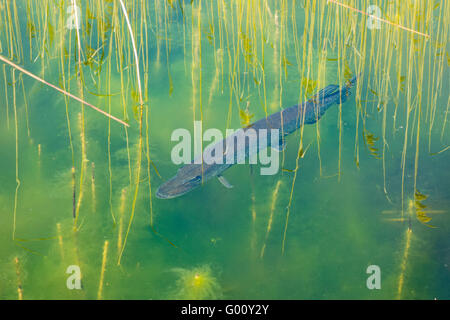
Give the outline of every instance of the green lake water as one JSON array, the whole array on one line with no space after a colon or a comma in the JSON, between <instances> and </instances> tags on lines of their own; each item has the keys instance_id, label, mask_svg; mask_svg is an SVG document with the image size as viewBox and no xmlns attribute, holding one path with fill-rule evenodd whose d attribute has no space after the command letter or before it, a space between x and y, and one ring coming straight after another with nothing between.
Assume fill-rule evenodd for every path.
<instances>
[{"instance_id":1,"label":"green lake water","mask_svg":"<svg viewBox=\"0 0 450 320\"><path fill-rule=\"evenodd\" d=\"M222 1L203 2L198 16L199 1L147 3L148 28L141 28L140 1L126 1L138 44L144 94L142 166L135 210L132 203L135 192L139 138L139 118L133 114L137 89L135 68L128 31L118 1L104 1L117 16L125 54L122 84L117 59L117 38L110 47L111 29L103 42L104 60L100 74L83 63L83 99L123 120L123 100L126 104L130 126L126 132L123 126L84 106L84 132L86 151L83 180L80 186L83 157L80 120L81 103L67 99L62 94L16 71L4 62L0 67L0 268L0 299L97 299L102 281L102 299L450 299L450 161L448 121L449 83L448 49L443 56L430 56L435 49L414 53L414 60L409 59L409 32L386 25L402 35L403 48L394 52L390 69L384 66L386 45L374 34L385 29L367 31L366 53L346 48L352 74L361 60L365 68L357 88L344 104L330 108L316 125L305 126L302 139L305 152L294 175L300 140L300 130L288 137L282 167L276 175L260 176L260 165L235 165L223 174L235 188L226 189L216 178L182 197L164 201L155 197L156 188L176 174L179 167L171 162L172 132L179 127L193 132L194 120L203 119L203 128L242 128L239 109L250 111L253 122L284 108L298 103L302 78L318 79L322 48L319 43L327 29L319 31L321 11L317 9L315 29L302 74L303 35L310 31L311 15L308 20L303 0L297 2L294 18L290 1L251 1L265 4L264 29L265 92L257 82L262 79L259 67L256 76L236 48L247 25L245 12L240 29L237 25L239 1L225 1L228 20L221 25L228 27L229 46L217 15ZM65 89L79 97L75 30L57 29L61 11L65 17L70 1L43 1L49 6L51 29L44 32L43 11L34 1L17 0L18 23L8 26L6 1L0 0L1 20L0 29L1 55L49 82L62 87L60 43L67 49ZM345 41L335 36L332 22L324 80L313 91L330 84L342 83L339 47ZM442 41L447 49L449 23L438 20L449 15L450 5L440 1L442 8L436 9L432 31L439 37L424 44ZM97 0L81 1L83 62L88 54L87 44L99 49L95 24L90 38L85 32L87 2L95 16ZM410 86L401 91L396 110L398 51L403 50L401 75L408 76L408 63L412 63ZM354 12L352 23L340 22L344 35L351 28L350 42L360 39L365 19ZM23 59L10 55L8 31L22 32ZM373 264L381 269L381 289L368 290L366 269ZM424 60L421 109L414 102L407 127L408 91L413 102L417 98L421 56ZM67 267L80 266L82 289L67 289ZM377 101L378 86L388 77L391 84L381 108ZM79 204L77 228L74 232L72 166L75 170L75 205ZM430 131L430 98L436 86L435 121ZM33 38L31 54L27 34L29 21L34 21L37 30ZM210 20L215 22L215 43L207 39ZM365 133L357 100L371 100L362 104L365 109ZM432 220L426 223L418 218L419 204ZM442 74L428 67L443 57ZM383 108L387 108L384 157L383 152ZM119 258L132 213L133 218L119 266ZM375 137L372 154L365 136L370 132ZM196 43L197 26L200 19L202 39ZM408 133L406 157L402 168L406 129ZM350 1L354 6L367 7L366 1ZM287 75L280 60L280 51L285 56ZM334 18L336 10L345 11L334 7L325 11ZM416 161L418 123L420 128L418 157ZM67 114L70 122L73 153L70 144ZM223 61L223 70L216 66L219 55ZM147 162L147 137L152 164ZM293 37L293 20L297 29L297 41ZM31 18L27 17L27 5L32 5ZM201 55L201 67L192 63ZM427 199L413 198L418 191ZM20 184L16 192L16 167ZM52 42L45 33L54 33ZM262 61L261 46L257 58Z\"/></svg>"}]
</instances>

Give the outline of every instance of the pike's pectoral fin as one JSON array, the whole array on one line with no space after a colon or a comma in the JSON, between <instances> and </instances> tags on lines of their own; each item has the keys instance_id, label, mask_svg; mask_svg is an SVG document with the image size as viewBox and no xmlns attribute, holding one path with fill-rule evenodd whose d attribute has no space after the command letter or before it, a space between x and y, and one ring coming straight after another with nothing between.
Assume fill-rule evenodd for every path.
<instances>
[{"instance_id":1,"label":"pike's pectoral fin","mask_svg":"<svg viewBox=\"0 0 450 320\"><path fill-rule=\"evenodd\" d=\"M233 188L233 184L232 186L225 177L221 175L216 176L221 183L223 185L227 188L229 189Z\"/></svg>"}]
</instances>

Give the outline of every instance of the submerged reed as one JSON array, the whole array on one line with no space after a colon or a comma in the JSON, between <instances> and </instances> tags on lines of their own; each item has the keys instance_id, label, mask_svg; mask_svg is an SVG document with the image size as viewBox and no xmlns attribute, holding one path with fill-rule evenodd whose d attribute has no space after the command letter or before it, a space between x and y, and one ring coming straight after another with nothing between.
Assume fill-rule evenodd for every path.
<instances>
[{"instance_id":1,"label":"submerged reed","mask_svg":"<svg viewBox=\"0 0 450 320\"><path fill-rule=\"evenodd\" d=\"M91 187L92 205L92 209L95 214L96 211L96 196L95 177L95 164L93 161L91 164Z\"/></svg>"},{"instance_id":2,"label":"submerged reed","mask_svg":"<svg viewBox=\"0 0 450 320\"><path fill-rule=\"evenodd\" d=\"M406 231L405 238L405 243L402 260L401 261L400 270L400 274L398 279L397 294L397 299L401 299L403 295L404 281L407 264L411 243L412 231L409 227Z\"/></svg>"},{"instance_id":3,"label":"submerged reed","mask_svg":"<svg viewBox=\"0 0 450 320\"><path fill-rule=\"evenodd\" d=\"M17 290L18 300L23 300L23 290L21 274L21 267L20 262L18 257L15 257L14 259L15 269L17 280Z\"/></svg>"},{"instance_id":4,"label":"submerged reed","mask_svg":"<svg viewBox=\"0 0 450 320\"><path fill-rule=\"evenodd\" d=\"M272 227L277 201L286 209L281 252L286 251L293 204L302 197L297 188L302 174L299 168L306 139L316 140L319 176L324 179L332 169L339 182L347 165L346 145L351 140L355 165L359 168L361 162L379 161L383 177L383 192L389 203L401 202L402 210L406 212L408 195L422 188L422 162L428 152L434 156L448 151L448 115L450 99L442 100L447 92L448 56L446 45L449 34L450 2L414 1L379 3L383 16L379 19L382 29L367 29L367 22L375 18L366 12L370 1L289 1L285 0L231 1L128 1L72 0L63 2L27 0L23 8L10 1L0 0L0 59L3 63L4 104L2 120L8 129L15 128L15 185L13 223L14 239L21 206L22 159L25 155L20 132L23 127L31 141L35 132L29 127L39 119L22 73L64 95L67 142L73 163L67 164L72 170L72 206L76 263L80 262L78 236L84 217L90 182L93 211L101 210L103 169L108 171L109 208L113 226L118 222L117 235L118 264L120 264L136 213L141 210L149 214L149 223L154 233L158 207L153 204L152 178L158 174L151 150L159 142L150 129L150 74L166 63L168 96L172 99L177 93L175 73L177 69L172 63L178 35L182 42L184 68L190 79L192 104L188 104L194 120L217 121L228 129L240 118L247 126L255 113L266 117L284 106L293 94L302 102L319 89L331 83L343 84L353 74L361 74L354 92L354 111L339 105L335 123L318 122L308 133L302 127L296 135L297 157L291 160L283 150L282 167L287 163L296 167L281 174L290 188L288 200L279 199L280 178L273 190L264 241L259 256L263 257ZM93 135L89 111L84 113L85 105L108 118L107 143ZM404 296L404 276L411 244L412 230L408 229L398 285L398 298ZM248 209L251 215L251 247L256 243L256 191L252 180ZM121 164L114 163L116 146L122 142L127 158L125 184L121 179ZM95 160L95 142L107 148L108 165L102 166L103 159L92 161L89 179L88 159ZM38 166L52 152L43 141L38 147ZM336 132L335 149L324 151L324 135L328 140L329 132ZM67 11L63 4L71 5L76 31L67 28ZM72 126L78 115L69 106L72 99L81 104L78 126ZM346 132L346 118L353 111L355 121L353 133ZM214 118L220 111L220 97L228 99L223 120ZM114 121L123 125L123 140L116 139ZM60 223L56 226L62 260L64 255ZM102 298L104 264L97 298ZM149 187L140 188L144 170ZM335 154L336 166L330 165L328 154ZM26 31L19 18L22 8L26 22ZM133 112L138 128L133 128L129 110ZM401 139L401 159L397 159L398 139ZM59 83L49 81L55 72L59 75ZM400 164L401 176L397 173L395 160ZM88 104L93 95L99 104ZM209 63L214 66L210 75L207 70ZM202 109L205 97L208 103L207 109ZM121 113L120 119L111 114ZM401 220L410 224L411 218ZM427 218L416 216L422 222ZM42 159L42 147L46 156Z\"/></svg>"},{"instance_id":5,"label":"submerged reed","mask_svg":"<svg viewBox=\"0 0 450 320\"><path fill-rule=\"evenodd\" d=\"M104 243L102 255L102 260L101 271L100 275L99 286L97 296L97 300L101 300L103 297L103 296L104 276L106 267L108 250L109 241L105 241Z\"/></svg>"},{"instance_id":6,"label":"submerged reed","mask_svg":"<svg viewBox=\"0 0 450 320\"><path fill-rule=\"evenodd\" d=\"M263 258L264 256L266 246L269 235L272 228L277 199L278 197L279 190L282 183L282 179L278 180L272 194L272 200L270 208L270 213L268 221L265 235L265 239L260 253L260 258Z\"/></svg>"},{"instance_id":7,"label":"submerged reed","mask_svg":"<svg viewBox=\"0 0 450 320\"><path fill-rule=\"evenodd\" d=\"M129 126L129 124L109 114L93 105L74 95L44 80L19 66L1 55L0 56L0 61L1 61L9 65L23 73L40 82L48 86L57 91L58 91L71 98L78 101L84 105L88 106L98 112L124 125L125 126Z\"/></svg>"},{"instance_id":8,"label":"submerged reed","mask_svg":"<svg viewBox=\"0 0 450 320\"><path fill-rule=\"evenodd\" d=\"M61 225L62 224L58 223L56 225L57 232L57 236L59 248L60 250L61 260L64 261L64 247L63 238L61 230Z\"/></svg>"}]
</instances>

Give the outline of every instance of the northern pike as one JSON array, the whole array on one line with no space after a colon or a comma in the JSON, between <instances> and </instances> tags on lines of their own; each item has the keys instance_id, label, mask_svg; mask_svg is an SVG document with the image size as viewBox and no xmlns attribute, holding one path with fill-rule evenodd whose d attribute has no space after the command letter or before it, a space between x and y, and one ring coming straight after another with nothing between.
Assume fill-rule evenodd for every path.
<instances>
[{"instance_id":1,"label":"northern pike","mask_svg":"<svg viewBox=\"0 0 450 320\"><path fill-rule=\"evenodd\" d=\"M185 165L179 169L176 175L160 186L155 195L161 199L168 199L178 197L187 193L197 188L213 177L217 177L222 184L228 188L232 188L231 184L222 176L223 172L232 166L237 163L242 163L243 158L247 159L253 156L264 148L271 147L272 139L266 139L266 144L260 147L261 143L258 143L256 148L251 146L250 139L245 139L246 133L250 128L258 132L267 131L273 129L278 129L279 134L277 138L279 143L278 145L284 146L285 137L291 134L297 130L304 124L314 124L322 117L329 108L335 104L340 104L345 102L350 94L350 90L357 80L356 75L343 86L333 85L329 85L319 91L312 97L305 102L284 109L278 112L259 120L244 128L239 129L234 134L227 137L218 143L222 145L220 150L225 150L221 156L221 160L216 163L206 163L206 161L199 161L209 148L216 148L217 144L205 148L204 152L190 163ZM234 161L227 161L226 145L233 145L234 150L231 153ZM245 138L236 144L227 144L235 139L239 135Z\"/></svg>"}]
</instances>

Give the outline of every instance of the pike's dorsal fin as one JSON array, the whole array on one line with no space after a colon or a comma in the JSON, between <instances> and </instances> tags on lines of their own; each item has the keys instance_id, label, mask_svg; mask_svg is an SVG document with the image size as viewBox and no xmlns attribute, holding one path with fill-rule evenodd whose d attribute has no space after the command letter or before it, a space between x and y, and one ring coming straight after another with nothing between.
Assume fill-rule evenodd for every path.
<instances>
[{"instance_id":1,"label":"pike's dorsal fin","mask_svg":"<svg viewBox=\"0 0 450 320\"><path fill-rule=\"evenodd\" d=\"M335 92L335 91L339 89L339 86L337 85L328 85L328 86L318 91L312 98L323 98Z\"/></svg>"},{"instance_id":2,"label":"pike's dorsal fin","mask_svg":"<svg viewBox=\"0 0 450 320\"><path fill-rule=\"evenodd\" d=\"M229 189L233 188L233 184L232 186L225 177L221 175L216 176L221 183L223 185L227 188Z\"/></svg>"}]
</instances>

